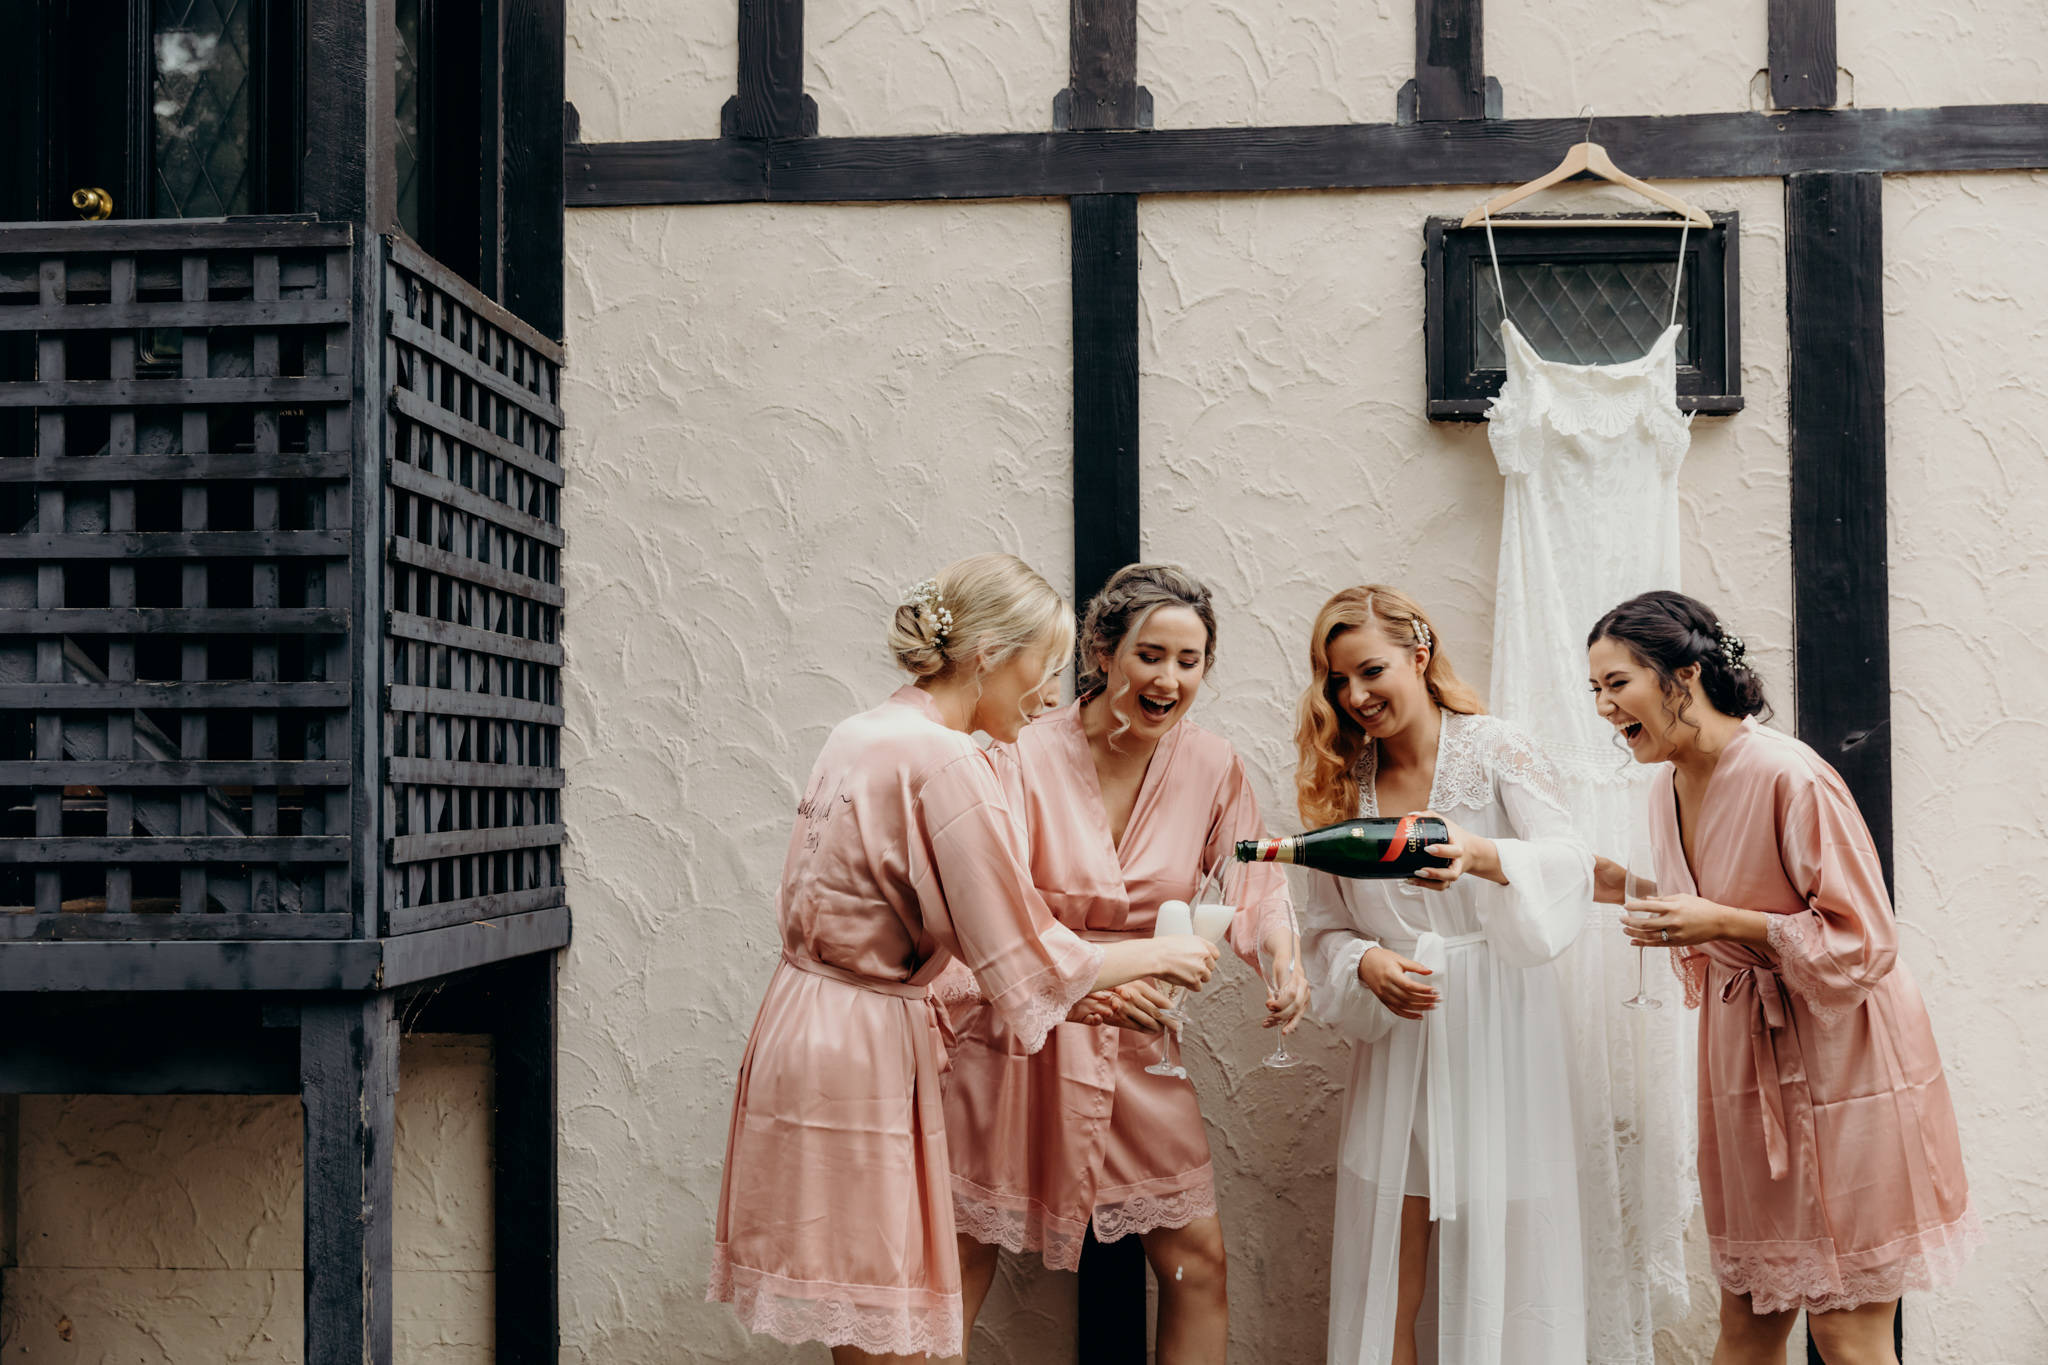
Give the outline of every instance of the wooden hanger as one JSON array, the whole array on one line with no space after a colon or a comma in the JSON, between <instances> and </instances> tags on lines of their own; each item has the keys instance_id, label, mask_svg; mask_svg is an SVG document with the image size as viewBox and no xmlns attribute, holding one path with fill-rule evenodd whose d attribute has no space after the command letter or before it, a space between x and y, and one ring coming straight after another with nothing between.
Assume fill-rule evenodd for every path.
<instances>
[{"instance_id":1,"label":"wooden hanger","mask_svg":"<svg viewBox=\"0 0 2048 1365\"><path fill-rule=\"evenodd\" d=\"M1680 216L1672 219L1570 218L1519 218L1512 221L1514 228L1610 227L1711 229L1714 223L1707 213L1690 203L1618 169L1600 144L1585 140L1573 145L1554 169L1540 177L1490 199L1464 216L1460 227L1478 226L1510 207L1578 174L1589 173L1629 190Z\"/></svg>"}]
</instances>

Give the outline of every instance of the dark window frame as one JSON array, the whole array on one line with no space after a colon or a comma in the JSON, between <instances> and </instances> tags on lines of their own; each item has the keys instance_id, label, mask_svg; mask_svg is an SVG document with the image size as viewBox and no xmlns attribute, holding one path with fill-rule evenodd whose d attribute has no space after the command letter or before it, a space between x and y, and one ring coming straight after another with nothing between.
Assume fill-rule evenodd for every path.
<instances>
[{"instance_id":1,"label":"dark window frame","mask_svg":"<svg viewBox=\"0 0 2048 1365\"><path fill-rule=\"evenodd\" d=\"M1485 229L1460 227L1454 218L1430 218L1425 225L1427 416L1432 420L1482 421L1503 380L1501 369L1479 368L1472 343L1479 290L1493 288ZM1740 350L1739 213L1713 213L1714 229L1687 235L1683 269L1689 321L1677 378L1680 411L1725 416L1741 411ZM1677 234L1667 226L1517 229L1512 218L1494 224L1494 238L1502 264L1536 262L1597 263L1668 259L1678 250Z\"/></svg>"}]
</instances>

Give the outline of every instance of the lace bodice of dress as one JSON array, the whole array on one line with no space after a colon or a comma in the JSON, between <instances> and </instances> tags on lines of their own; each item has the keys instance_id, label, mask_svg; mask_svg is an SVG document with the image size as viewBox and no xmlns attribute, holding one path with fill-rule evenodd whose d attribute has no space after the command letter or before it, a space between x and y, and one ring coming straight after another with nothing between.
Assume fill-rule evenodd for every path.
<instances>
[{"instance_id":1,"label":"lace bodice of dress","mask_svg":"<svg viewBox=\"0 0 2048 1365\"><path fill-rule=\"evenodd\" d=\"M1439 813L1457 809L1482 811L1494 803L1497 782L1509 781L1517 783L1562 813L1566 808L1554 767L1531 738L1515 725L1489 714L1472 715L1443 711L1430 803ZM1362 817L1379 816L1376 788L1377 744L1368 744L1354 769L1360 784Z\"/></svg>"}]
</instances>

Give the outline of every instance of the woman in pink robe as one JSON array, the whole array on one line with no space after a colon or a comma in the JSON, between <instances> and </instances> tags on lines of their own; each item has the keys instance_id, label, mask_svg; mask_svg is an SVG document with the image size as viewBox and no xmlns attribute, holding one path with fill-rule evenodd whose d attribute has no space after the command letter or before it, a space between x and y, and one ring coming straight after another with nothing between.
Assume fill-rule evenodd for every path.
<instances>
[{"instance_id":1,"label":"woman in pink robe","mask_svg":"<svg viewBox=\"0 0 2048 1365\"><path fill-rule=\"evenodd\" d=\"M1894 1362L1890 1325L1900 1293L1949 1283L1980 1236L1970 1204L1952 1106L1926 1007L1897 949L1897 932L1879 857L1854 801L1838 774L1807 745L1757 722L1767 703L1742 647L1707 606L1676 592L1651 592L1616 607L1590 634L1588 663L1600 713L1620 730L1637 762L1668 765L1651 790L1650 823L1662 896L1629 902L1628 936L1639 945L1672 947L1689 1005L1700 1007L1699 1172L1713 1264L1722 1288L1720 1362L1780 1360L1797 1310L1805 1308L1814 1342L1831 1362ZM1621 869L1602 863L1603 899L1619 900Z\"/></svg>"},{"instance_id":2,"label":"woman in pink robe","mask_svg":"<svg viewBox=\"0 0 2048 1365\"><path fill-rule=\"evenodd\" d=\"M1106 947L1089 944L1055 921L1032 888L1015 827L990 762L968 732L1013 739L1071 648L1071 613L1055 592L1013 556L989 555L962 561L922 585L898 612L890 642L899 662L920 681L834 728L806 785L790 840L777 904L782 955L750 1035L738 1079L719 1205L709 1298L730 1302L747 1328L792 1343L814 1340L830 1345L839 1363L960 1353L962 1308L940 1085L940 1019L927 985L955 955L1027 1052L1090 991L1152 974L1199 986L1215 950L1191 936Z\"/></svg>"},{"instance_id":3,"label":"woman in pink robe","mask_svg":"<svg viewBox=\"0 0 2048 1365\"><path fill-rule=\"evenodd\" d=\"M1186 1080L1145 1073L1162 1056L1163 1036L1149 1025L1157 996L1141 985L1104 1004L1138 1029L1061 1024L1036 1054L1022 1045L1013 1026L984 998L949 999L954 973L938 988L954 1019L958 1044L946 1082L946 1112L953 1153L953 1195L966 1279L969 1327L994 1270L998 1247L1038 1253L1052 1269L1075 1269L1091 1219L1100 1242L1138 1234L1160 1283L1158 1358L1169 1365L1224 1359L1227 1328L1223 1245L1207 1140L1195 1092ZM1083 698L1036 723L1004 750L1004 785L1027 828L1033 881L1060 921L1091 942L1112 943L1149 938L1163 901L1192 899L1208 871L1232 861L1234 841L1265 833L1248 778L1230 743L1185 719L1214 654L1215 620L1208 590L1173 566L1135 565L1118 572L1091 603L1082 632ZM1260 863L1233 872L1232 946L1257 971L1260 942L1291 952L1291 914L1282 870ZM1268 1022L1290 1029L1307 1002L1305 977L1269 1000Z\"/></svg>"}]
</instances>

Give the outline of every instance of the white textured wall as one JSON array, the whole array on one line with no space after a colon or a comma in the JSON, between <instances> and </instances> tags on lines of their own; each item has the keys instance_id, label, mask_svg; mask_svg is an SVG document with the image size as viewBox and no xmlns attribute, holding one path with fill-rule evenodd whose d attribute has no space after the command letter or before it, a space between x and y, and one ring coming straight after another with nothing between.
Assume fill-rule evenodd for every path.
<instances>
[{"instance_id":1,"label":"white textured wall","mask_svg":"<svg viewBox=\"0 0 2048 1365\"><path fill-rule=\"evenodd\" d=\"M622 1365L672 1361L683 1341L698 1361L785 1360L788 1349L745 1339L728 1312L701 1302L734 1079L745 1035L776 956L773 893L797 790L831 724L881 699L897 682L882 646L883 625L905 587L955 557L996 546L1021 552L1063 590L1070 590L1070 323L1066 204L1062 203L577 212L569 218L570 479L566 496L568 875L578 934L561 982L564 1359Z\"/></svg>"},{"instance_id":2,"label":"white textured wall","mask_svg":"<svg viewBox=\"0 0 2048 1365\"><path fill-rule=\"evenodd\" d=\"M1862 107L1921 107L1973 103L2038 102L2048 84L2048 7L2033 0L1838 0L1838 63L1853 75L1854 103ZM1845 87L1840 96L1847 103L1850 92Z\"/></svg>"},{"instance_id":3,"label":"white textured wall","mask_svg":"<svg viewBox=\"0 0 2048 1365\"><path fill-rule=\"evenodd\" d=\"M1888 177L1884 202L1886 342L1896 881L1902 945L1928 999L1958 1114L1969 1177L1990 1241L1962 1286L1945 1295L1909 1297L1907 1332L1916 1365L2017 1365L2048 1360L2048 1324L2034 1290L2048 1245L2048 1196L2041 1179L2042 1112L2048 1111L2048 1054L2040 1037L2041 989L2048 984L2048 929L2039 910L2048 891L2039 856L2048 827L2048 572L2048 403L2039 378L2048 360L2048 275L2037 268L2040 214L2048 211L2048 176Z\"/></svg>"},{"instance_id":4,"label":"white textured wall","mask_svg":"<svg viewBox=\"0 0 2048 1365\"><path fill-rule=\"evenodd\" d=\"M289 1098L217 1097L37 1096L20 1101L19 1266L7 1269L0 1339L6 1361L33 1365L288 1365L302 1359L302 1113ZM493 1357L489 1054L481 1040L418 1035L401 1046L394 1203L394 1312L399 1360L420 1365L486 1365Z\"/></svg>"},{"instance_id":5,"label":"white textured wall","mask_svg":"<svg viewBox=\"0 0 2048 1365\"><path fill-rule=\"evenodd\" d=\"M1413 72L1414 29L1412 0L1307 0L1287 5L1240 4L1230 0L1146 0L1138 6L1137 78L1154 96L1156 126L1169 127L1388 122L1395 117L1395 94Z\"/></svg>"},{"instance_id":6,"label":"white textured wall","mask_svg":"<svg viewBox=\"0 0 2048 1365\"><path fill-rule=\"evenodd\" d=\"M1730 111L1750 108L1749 87L1754 73L1767 64L1766 0L1488 0L1484 7L1486 71L1502 83L1504 114L1510 118L1581 116L1584 105L1604 116Z\"/></svg>"}]
</instances>

